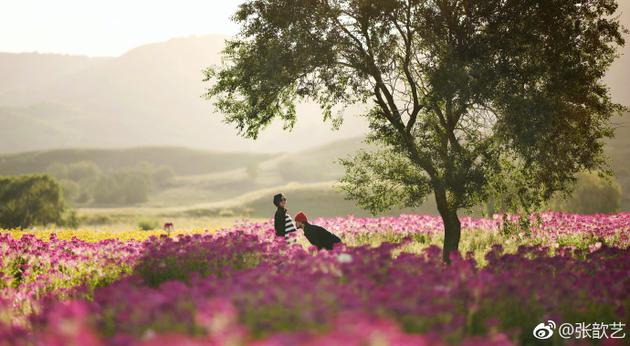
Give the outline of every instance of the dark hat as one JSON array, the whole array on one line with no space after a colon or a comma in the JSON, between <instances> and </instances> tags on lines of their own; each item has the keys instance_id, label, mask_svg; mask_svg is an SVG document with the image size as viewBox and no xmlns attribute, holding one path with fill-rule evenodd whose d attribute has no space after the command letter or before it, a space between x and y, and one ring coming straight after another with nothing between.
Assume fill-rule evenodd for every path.
<instances>
[{"instance_id":1,"label":"dark hat","mask_svg":"<svg viewBox=\"0 0 630 346\"><path fill-rule=\"evenodd\" d=\"M279 194L274 195L273 200L273 204L276 206L278 206L280 202L284 197L285 196L281 193L277 193Z\"/></svg>"}]
</instances>

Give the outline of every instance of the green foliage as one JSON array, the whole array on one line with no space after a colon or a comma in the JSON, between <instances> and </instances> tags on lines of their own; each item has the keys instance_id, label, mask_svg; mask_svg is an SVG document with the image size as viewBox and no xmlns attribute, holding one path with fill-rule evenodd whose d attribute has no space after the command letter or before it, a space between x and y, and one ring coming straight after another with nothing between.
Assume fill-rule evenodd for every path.
<instances>
[{"instance_id":1,"label":"green foliage","mask_svg":"<svg viewBox=\"0 0 630 346\"><path fill-rule=\"evenodd\" d=\"M97 177L101 175L101 171L99 167L91 161L82 161L74 163L68 164L55 163L49 166L46 171L53 176L58 179L65 179L73 181L78 181L91 178Z\"/></svg>"},{"instance_id":2,"label":"green foliage","mask_svg":"<svg viewBox=\"0 0 630 346\"><path fill-rule=\"evenodd\" d=\"M374 152L360 151L353 159L340 159L341 164L346 168L346 174L341 180L337 188L346 193L349 199L358 200L358 205L374 214L395 206L400 208L411 207L420 207L431 190L428 177L414 167L411 161L405 156L390 150L383 150Z\"/></svg>"},{"instance_id":3,"label":"green foliage","mask_svg":"<svg viewBox=\"0 0 630 346\"><path fill-rule=\"evenodd\" d=\"M145 174L131 171L129 172L123 172L115 174L114 178L118 180L122 189L121 193L123 193L124 203L129 204L135 204L147 201L149 192L150 192L151 183Z\"/></svg>"},{"instance_id":4,"label":"green foliage","mask_svg":"<svg viewBox=\"0 0 630 346\"><path fill-rule=\"evenodd\" d=\"M137 163L135 167L115 170L105 173L92 161L82 161L76 163L66 164L54 163L47 168L48 172L61 180L66 199L76 204L88 204L92 202L103 205L128 205L141 203L148 200L149 193L153 190L165 189L173 183L175 174L172 168L165 166L158 166L144 161Z\"/></svg>"},{"instance_id":5,"label":"green foliage","mask_svg":"<svg viewBox=\"0 0 630 346\"><path fill-rule=\"evenodd\" d=\"M369 140L385 149L378 153L359 153L356 158L343 161L347 173L340 188L373 212L401 205L415 207L432 191L435 195L438 208L450 226L457 229L456 210L473 206L495 194L518 196L518 200L502 201L526 211L538 207L555 192L569 190L576 173L586 170L606 170L602 139L613 134L608 119L626 108L611 101L608 91L601 78L616 56L617 48L625 43L619 19L613 16L618 6L615 1L603 0L506 2L498 0L466 2L447 0L438 4L415 1L360 1L302 2L299 7L289 0L254 0L241 5L234 18L241 26L240 36L228 43L224 53L225 65L206 70L206 79L215 82L206 95L230 123L234 124L243 136L254 138L274 119L281 119L288 129L296 122L295 102L308 98L319 103L326 119L333 119L332 106L372 100L371 110L364 115L371 122Z\"/></svg>"},{"instance_id":6,"label":"green foliage","mask_svg":"<svg viewBox=\"0 0 630 346\"><path fill-rule=\"evenodd\" d=\"M35 225L57 224L59 225L64 224L64 215L66 208L62 191L58 183L53 180L50 176L44 175L24 175L26 176L8 177L0 177L0 227L5 228L26 228Z\"/></svg>"},{"instance_id":7,"label":"green foliage","mask_svg":"<svg viewBox=\"0 0 630 346\"><path fill-rule=\"evenodd\" d=\"M117 181L110 177L101 177L95 186L94 195L94 199L95 203L102 204L115 204L123 202L123 197L120 193L121 189Z\"/></svg>"},{"instance_id":8,"label":"green foliage","mask_svg":"<svg viewBox=\"0 0 630 346\"><path fill-rule=\"evenodd\" d=\"M155 219L147 218L143 218L139 220L137 225L139 229L146 231L159 229L158 228L160 227L159 222Z\"/></svg>"},{"instance_id":9,"label":"green foliage","mask_svg":"<svg viewBox=\"0 0 630 346\"><path fill-rule=\"evenodd\" d=\"M90 179L95 177L101 175L101 171L99 167L94 163L90 161L83 161L74 163L67 166L67 178L74 181L80 181L84 179Z\"/></svg>"},{"instance_id":10,"label":"green foliage","mask_svg":"<svg viewBox=\"0 0 630 346\"><path fill-rule=\"evenodd\" d=\"M95 203L109 205L125 204L125 205L141 203L147 201L151 185L150 178L144 172L137 170L130 170L128 171L117 172L110 176L101 177L96 185L94 192L94 197Z\"/></svg>"},{"instance_id":11,"label":"green foliage","mask_svg":"<svg viewBox=\"0 0 630 346\"><path fill-rule=\"evenodd\" d=\"M533 209L535 210L542 206L545 200L545 190L542 186L530 184L534 178L531 174L524 166L524 162L517 160L512 160L506 157L501 157L498 161L500 168L493 174L489 178L486 198L482 201L483 207L483 211L486 216L491 216L496 213L513 213L523 215L529 215ZM565 187L572 182L567 180Z\"/></svg>"},{"instance_id":12,"label":"green foliage","mask_svg":"<svg viewBox=\"0 0 630 346\"><path fill-rule=\"evenodd\" d=\"M74 229L78 228L80 221L75 210L67 209L64 214L63 217L63 225L69 228L73 228Z\"/></svg>"},{"instance_id":13,"label":"green foliage","mask_svg":"<svg viewBox=\"0 0 630 346\"><path fill-rule=\"evenodd\" d=\"M55 163L53 164L52 164L46 168L46 172L52 176L57 179L63 179L67 177L68 175L68 166L60 163Z\"/></svg>"},{"instance_id":14,"label":"green foliage","mask_svg":"<svg viewBox=\"0 0 630 346\"><path fill-rule=\"evenodd\" d=\"M615 212L619 209L621 197L621 189L615 178L604 178L592 173L581 173L578 177L575 187L570 195L556 196L551 202L552 209L575 213L585 214L604 213L610 213Z\"/></svg>"},{"instance_id":15,"label":"green foliage","mask_svg":"<svg viewBox=\"0 0 630 346\"><path fill-rule=\"evenodd\" d=\"M49 166L45 171L60 181L64 191L64 196L66 200L74 204L86 204L91 201L95 186L103 174L99 167L91 161L81 161L69 164L55 163Z\"/></svg>"},{"instance_id":16,"label":"green foliage","mask_svg":"<svg viewBox=\"0 0 630 346\"><path fill-rule=\"evenodd\" d=\"M519 236L531 236L531 229L533 225L530 219L529 214L521 214L517 220L511 221L507 216L507 214L503 214L502 223L500 230L502 235L507 238L513 238Z\"/></svg>"}]
</instances>

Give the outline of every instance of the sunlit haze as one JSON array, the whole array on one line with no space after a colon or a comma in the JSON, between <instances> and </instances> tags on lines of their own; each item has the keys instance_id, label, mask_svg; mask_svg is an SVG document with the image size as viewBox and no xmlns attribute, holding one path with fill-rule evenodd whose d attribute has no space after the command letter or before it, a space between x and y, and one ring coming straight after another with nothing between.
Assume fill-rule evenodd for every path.
<instances>
[{"instance_id":1,"label":"sunlit haze","mask_svg":"<svg viewBox=\"0 0 630 346\"><path fill-rule=\"evenodd\" d=\"M241 1L235 0L201 0L159 1L139 0L129 1L119 0L97 1L75 0L57 0L53 1L39 0L0 0L0 52L33 52L75 54L94 56L118 56L135 47L147 43L167 40L176 37L204 34L220 34L231 35L237 31L237 26L229 20Z\"/></svg>"},{"instance_id":2,"label":"sunlit haze","mask_svg":"<svg viewBox=\"0 0 630 346\"><path fill-rule=\"evenodd\" d=\"M0 0L0 139L0 153L62 148L84 148L88 147L123 148L152 145L176 146L224 151L275 152L293 152L334 143L340 140L363 137L367 129L362 107L352 107L344 112L344 124L339 131L331 131L330 124L323 124L321 110L313 102L298 106L298 122L292 132L283 131L282 123L276 121L262 132L256 141L239 137L234 126L222 123L222 116L214 111L211 103L201 98L207 85L202 82L204 68L220 64L224 40L238 32L238 25L230 19L243 0L132 0L91 1L87 0ZM620 52L623 56L612 65L604 81L609 86L614 101L630 105L630 92L626 81L630 79L630 42ZM621 23L630 28L629 0L620 0ZM104 59L89 59L80 56L109 57Z\"/></svg>"}]
</instances>

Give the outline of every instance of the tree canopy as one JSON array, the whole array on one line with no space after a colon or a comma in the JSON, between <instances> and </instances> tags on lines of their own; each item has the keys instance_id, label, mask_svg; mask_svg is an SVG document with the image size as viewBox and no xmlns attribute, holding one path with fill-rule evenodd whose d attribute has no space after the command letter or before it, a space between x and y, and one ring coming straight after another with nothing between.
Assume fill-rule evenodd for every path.
<instances>
[{"instance_id":1,"label":"tree canopy","mask_svg":"<svg viewBox=\"0 0 630 346\"><path fill-rule=\"evenodd\" d=\"M60 187L53 179L46 175L23 175L25 176L7 177L0 177L0 227L13 228L24 228L36 225L56 224L59 225L69 222L75 221L63 219L67 210L63 197L63 193ZM71 219L75 216L70 215Z\"/></svg>"},{"instance_id":2,"label":"tree canopy","mask_svg":"<svg viewBox=\"0 0 630 346\"><path fill-rule=\"evenodd\" d=\"M478 204L492 191L500 191L504 182L520 186L524 203L535 204L559 191L568 189L580 170L605 170L602 138L613 135L608 119L625 108L612 102L602 77L617 55L617 48L624 44L623 29L614 15L618 6L615 0L318 0L310 1L250 0L241 5L233 19L241 25L241 32L224 50L225 65L206 70L206 79L216 82L207 92L227 122L234 124L242 135L253 138L276 118L291 129L297 118L295 103L309 99L321 104L325 120L339 124L343 110L335 106L365 103L372 107L365 115L371 124L367 140L381 146L380 152L359 152L355 158L342 160L347 172L340 187L362 206L376 212L395 206L410 207L419 205L432 192L445 224L445 260L459 242L460 225L456 210Z\"/></svg>"}]
</instances>

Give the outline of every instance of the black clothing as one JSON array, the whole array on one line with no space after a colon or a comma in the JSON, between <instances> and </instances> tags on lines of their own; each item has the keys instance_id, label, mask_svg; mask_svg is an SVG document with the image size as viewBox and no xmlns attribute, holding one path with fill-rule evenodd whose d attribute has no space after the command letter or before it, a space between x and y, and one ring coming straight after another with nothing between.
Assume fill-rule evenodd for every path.
<instances>
[{"instance_id":1,"label":"black clothing","mask_svg":"<svg viewBox=\"0 0 630 346\"><path fill-rule=\"evenodd\" d=\"M274 228L277 236L285 236L289 233L297 231L292 220L286 209L279 207L275 213L274 222Z\"/></svg>"},{"instance_id":2,"label":"black clothing","mask_svg":"<svg viewBox=\"0 0 630 346\"><path fill-rule=\"evenodd\" d=\"M341 242L341 239L332 233L328 231L322 227L316 225L312 225L307 222L305 222L303 227L305 236L311 244L315 246L320 250L324 248L328 250L333 250L333 244Z\"/></svg>"}]
</instances>

